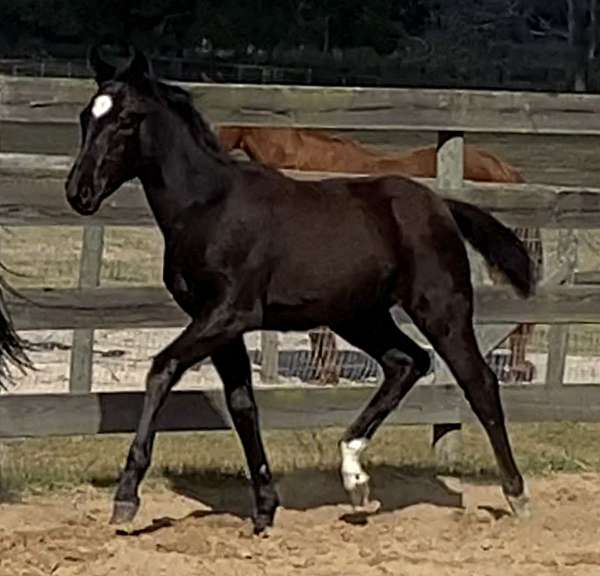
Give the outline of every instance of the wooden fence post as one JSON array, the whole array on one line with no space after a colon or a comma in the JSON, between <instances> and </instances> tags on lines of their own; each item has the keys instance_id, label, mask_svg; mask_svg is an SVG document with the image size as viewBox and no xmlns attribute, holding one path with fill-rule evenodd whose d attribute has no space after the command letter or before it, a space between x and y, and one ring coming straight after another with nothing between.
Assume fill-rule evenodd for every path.
<instances>
[{"instance_id":1,"label":"wooden fence post","mask_svg":"<svg viewBox=\"0 0 600 576\"><path fill-rule=\"evenodd\" d=\"M439 132L437 150L437 184L438 190L454 190L462 188L464 167L464 136L462 132ZM462 459L463 443L461 428L461 424L451 423L434 424L432 441L435 451L436 459L439 465L452 468Z\"/></svg>"},{"instance_id":2,"label":"wooden fence post","mask_svg":"<svg viewBox=\"0 0 600 576\"><path fill-rule=\"evenodd\" d=\"M73 332L69 384L69 392L73 394L85 394L90 392L92 387L94 329L80 329ZM79 288L93 288L99 286L104 240L104 226L100 225L84 226L80 261Z\"/></svg>"},{"instance_id":3,"label":"wooden fence post","mask_svg":"<svg viewBox=\"0 0 600 576\"><path fill-rule=\"evenodd\" d=\"M548 388L559 388L563 383L568 350L569 332L569 325L555 324L550 327L548 335L548 356L545 382ZM565 283L573 283L577 264L577 239L573 229L561 229L559 232L557 248L557 266L560 267L566 259L567 268L567 275L565 279Z\"/></svg>"},{"instance_id":4,"label":"wooden fence post","mask_svg":"<svg viewBox=\"0 0 600 576\"><path fill-rule=\"evenodd\" d=\"M278 380L279 354L278 345L278 333L270 331L261 331L261 377L263 382L268 383L276 383Z\"/></svg>"}]
</instances>

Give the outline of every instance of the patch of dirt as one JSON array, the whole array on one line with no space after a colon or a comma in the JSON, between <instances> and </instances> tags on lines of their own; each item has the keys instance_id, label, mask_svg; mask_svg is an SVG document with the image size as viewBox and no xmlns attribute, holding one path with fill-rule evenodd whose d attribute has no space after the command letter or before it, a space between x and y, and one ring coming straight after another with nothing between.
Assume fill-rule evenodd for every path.
<instances>
[{"instance_id":1,"label":"patch of dirt","mask_svg":"<svg viewBox=\"0 0 600 576\"><path fill-rule=\"evenodd\" d=\"M368 576L372 575L421 576L436 574L447 576L521 576L525 574L591 576L600 573L600 474L558 475L529 482L535 506L531 520L518 520L509 515L498 485L463 484L463 508L455 485L432 478L404 477L391 469L375 477L374 495L383 502L382 511L360 523L348 513L336 473L316 473L279 482L285 508L277 515L275 528L269 538L251 538L247 515L250 505L249 493L240 480L228 479L212 484L207 482L185 483L172 479L172 489L156 488L143 490L141 513L132 525L120 530L107 524L112 494L89 487L50 496L31 496L18 504L0 504L0 576L31 575L175 575L281 576L303 574L314 576Z\"/></svg>"}]
</instances>

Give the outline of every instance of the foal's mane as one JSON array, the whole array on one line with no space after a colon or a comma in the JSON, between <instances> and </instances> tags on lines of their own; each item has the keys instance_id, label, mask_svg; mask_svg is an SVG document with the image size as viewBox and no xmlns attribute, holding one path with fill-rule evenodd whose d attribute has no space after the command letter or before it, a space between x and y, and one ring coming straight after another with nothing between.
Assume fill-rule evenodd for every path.
<instances>
[{"instance_id":1,"label":"foal's mane","mask_svg":"<svg viewBox=\"0 0 600 576\"><path fill-rule=\"evenodd\" d=\"M217 138L206 121L201 114L195 107L190 93L183 88L157 80L153 80L152 83L154 89L155 95L180 117L187 125L194 140L203 151L214 159L220 162L229 164L234 162L231 158L224 150L221 146Z\"/></svg>"},{"instance_id":2,"label":"foal's mane","mask_svg":"<svg viewBox=\"0 0 600 576\"><path fill-rule=\"evenodd\" d=\"M230 166L240 166L239 161L229 155L222 146L217 137L199 111L195 108L191 94L186 90L178 86L166 83L154 77L147 77L151 94L178 115L185 123L189 130L195 143L199 146L204 153L220 164ZM244 166L251 166L263 172L282 176L277 170L259 162L243 162Z\"/></svg>"}]
</instances>

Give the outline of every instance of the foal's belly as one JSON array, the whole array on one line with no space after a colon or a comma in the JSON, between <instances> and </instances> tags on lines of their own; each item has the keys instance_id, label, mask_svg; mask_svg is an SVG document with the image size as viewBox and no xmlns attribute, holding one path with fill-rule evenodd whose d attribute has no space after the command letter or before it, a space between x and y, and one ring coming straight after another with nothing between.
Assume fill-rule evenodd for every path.
<instances>
[{"instance_id":1,"label":"foal's belly","mask_svg":"<svg viewBox=\"0 0 600 576\"><path fill-rule=\"evenodd\" d=\"M335 325L355 315L393 304L393 295L395 283L395 267L392 261L384 255L362 250L338 250L323 251L319 258L293 258L287 261L275 271L269 284L264 310L264 321L267 328L283 330L304 330L319 325Z\"/></svg>"},{"instance_id":2,"label":"foal's belly","mask_svg":"<svg viewBox=\"0 0 600 576\"><path fill-rule=\"evenodd\" d=\"M332 325L343 321L354 315L392 303L397 270L398 244L397 230L390 218L387 203L383 202L367 206L363 200L333 190L330 195L323 193L302 198L301 209L281 210L277 220L281 225L277 235L278 256L275 258L264 304L264 320L270 324L278 324L277 328L286 329L281 324L294 325L289 329L304 329L313 325Z\"/></svg>"}]
</instances>

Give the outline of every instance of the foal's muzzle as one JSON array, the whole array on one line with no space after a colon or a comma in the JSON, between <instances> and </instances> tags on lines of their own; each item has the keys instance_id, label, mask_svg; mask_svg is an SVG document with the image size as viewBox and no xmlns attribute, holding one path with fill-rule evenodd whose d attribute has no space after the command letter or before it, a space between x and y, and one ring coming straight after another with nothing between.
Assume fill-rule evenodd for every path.
<instances>
[{"instance_id":1,"label":"foal's muzzle","mask_svg":"<svg viewBox=\"0 0 600 576\"><path fill-rule=\"evenodd\" d=\"M76 179L70 177L65 184L66 196L69 203L74 210L83 215L90 215L97 211L99 204L99 199L100 195L96 194L91 184L83 183L78 183Z\"/></svg>"}]
</instances>

